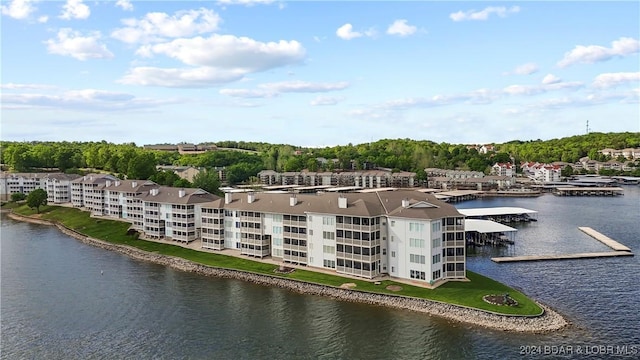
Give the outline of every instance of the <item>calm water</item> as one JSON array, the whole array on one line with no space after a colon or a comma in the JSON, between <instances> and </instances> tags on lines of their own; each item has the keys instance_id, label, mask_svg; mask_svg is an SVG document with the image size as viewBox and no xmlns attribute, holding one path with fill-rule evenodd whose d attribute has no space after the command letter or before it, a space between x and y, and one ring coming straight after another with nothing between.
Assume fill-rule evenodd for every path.
<instances>
[{"instance_id":1,"label":"calm water","mask_svg":"<svg viewBox=\"0 0 640 360\"><path fill-rule=\"evenodd\" d=\"M640 347L640 256L549 262L495 264L489 260L490 256L597 251L610 250L577 230L577 226L590 226L640 253L640 187L625 187L625 196L615 198L557 198L551 195L530 199L492 199L462 203L458 207L519 206L539 211L539 221L519 226L515 247L495 249L486 248L469 255L468 268L521 289L531 296L556 308L575 324L569 329L551 334L529 335L493 331L406 311L342 302L229 280L203 277L133 260L122 255L83 244L62 234L54 228L17 222L3 216L1 232L1 353L2 359L107 359L130 358L191 359L432 359L517 358L526 345L545 354L572 345L574 358L578 346L588 346L596 358L609 358L598 346L627 346L628 352ZM532 355L524 358L539 358L543 355Z\"/></svg>"}]
</instances>

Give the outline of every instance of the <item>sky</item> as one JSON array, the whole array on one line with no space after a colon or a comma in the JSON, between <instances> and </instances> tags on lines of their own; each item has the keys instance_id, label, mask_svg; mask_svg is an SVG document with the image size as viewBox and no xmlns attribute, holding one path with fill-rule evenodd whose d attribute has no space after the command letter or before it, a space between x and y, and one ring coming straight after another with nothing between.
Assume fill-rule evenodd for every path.
<instances>
[{"instance_id":1,"label":"sky","mask_svg":"<svg viewBox=\"0 0 640 360\"><path fill-rule=\"evenodd\" d=\"M545 140L583 134L590 132L640 132L640 2L542 1L445 2L421 1L296 1L250 0L190 1L78 0L56 1L1 0L1 112L0 139L7 141L101 141L143 144L190 142L255 141L313 147L358 144L385 139L405 138L457 144L501 143L513 140Z\"/></svg>"}]
</instances>

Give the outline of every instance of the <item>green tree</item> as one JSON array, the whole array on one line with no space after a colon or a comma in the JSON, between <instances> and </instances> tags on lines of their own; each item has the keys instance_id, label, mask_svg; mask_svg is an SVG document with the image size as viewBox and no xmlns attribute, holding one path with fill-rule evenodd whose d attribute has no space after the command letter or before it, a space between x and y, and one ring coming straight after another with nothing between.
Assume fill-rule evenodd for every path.
<instances>
[{"instance_id":1,"label":"green tree","mask_svg":"<svg viewBox=\"0 0 640 360\"><path fill-rule=\"evenodd\" d=\"M218 195L222 195L222 193L219 189L220 185L220 181L217 172L213 170L207 169L208 170L200 171L193 179L193 187L199 188L204 190L210 193Z\"/></svg>"},{"instance_id":2,"label":"green tree","mask_svg":"<svg viewBox=\"0 0 640 360\"><path fill-rule=\"evenodd\" d=\"M12 194L11 195L11 201L14 202L25 200L27 196L23 193L14 193Z\"/></svg>"},{"instance_id":3,"label":"green tree","mask_svg":"<svg viewBox=\"0 0 640 360\"><path fill-rule=\"evenodd\" d=\"M27 197L26 200L27 206L28 206L33 209L34 207L37 211L38 214L39 212L39 207L47 204L47 192L43 189L37 189L35 190L30 192Z\"/></svg>"},{"instance_id":4,"label":"green tree","mask_svg":"<svg viewBox=\"0 0 640 360\"><path fill-rule=\"evenodd\" d=\"M574 173L574 171L572 167L570 166L565 166L561 171L561 176L564 177L569 177L573 175Z\"/></svg>"}]
</instances>

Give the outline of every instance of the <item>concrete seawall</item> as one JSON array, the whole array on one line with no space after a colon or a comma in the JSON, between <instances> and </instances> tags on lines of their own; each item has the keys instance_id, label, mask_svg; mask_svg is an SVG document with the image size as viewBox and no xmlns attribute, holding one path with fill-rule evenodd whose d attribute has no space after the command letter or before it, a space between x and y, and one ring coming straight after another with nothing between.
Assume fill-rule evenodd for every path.
<instances>
[{"instance_id":1,"label":"concrete seawall","mask_svg":"<svg viewBox=\"0 0 640 360\"><path fill-rule=\"evenodd\" d=\"M372 293L311 283L262 274L258 274L244 271L220 268L198 264L182 258L146 252L130 246L113 244L81 234L60 224L53 224L47 221L23 216L11 213L10 217L17 220L49 225L54 225L64 233L85 243L105 249L118 252L139 260L151 262L171 267L178 270L209 276L242 280L260 285L281 287L297 293L329 297L337 300L362 303L393 308L410 310L440 317L453 321L471 324L497 330L533 333L541 333L559 330L570 324L559 314L546 306L539 304L545 311L539 316L530 316L504 315L430 300L394 295Z\"/></svg>"}]
</instances>

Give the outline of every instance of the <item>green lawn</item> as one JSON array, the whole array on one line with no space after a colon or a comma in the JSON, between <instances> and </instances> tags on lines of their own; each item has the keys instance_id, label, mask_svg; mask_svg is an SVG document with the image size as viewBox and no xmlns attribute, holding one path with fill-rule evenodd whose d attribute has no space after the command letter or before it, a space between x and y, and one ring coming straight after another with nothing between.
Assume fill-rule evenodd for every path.
<instances>
[{"instance_id":1,"label":"green lawn","mask_svg":"<svg viewBox=\"0 0 640 360\"><path fill-rule=\"evenodd\" d=\"M325 285L338 286L345 283L356 283L356 290L421 298L439 301L506 314L535 315L542 313L540 307L522 293L501 283L467 270L468 282L449 282L432 290L391 281L382 281L380 285L376 285L372 282L299 269L289 274L274 274L275 265L225 255L203 252L172 245L140 240L133 236L125 234L130 224L120 221L91 218L87 212L72 208L52 206L45 206L40 209L41 218L59 222L81 233L116 244L128 245L150 252L179 257L198 263L222 268L233 269L272 275ZM482 300L483 295L509 293L510 296L518 301L519 305L514 307L491 305ZM35 211L25 205L13 207L15 212L24 215L34 215ZM403 289L395 292L385 289L389 285L399 285Z\"/></svg>"}]
</instances>

